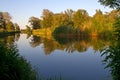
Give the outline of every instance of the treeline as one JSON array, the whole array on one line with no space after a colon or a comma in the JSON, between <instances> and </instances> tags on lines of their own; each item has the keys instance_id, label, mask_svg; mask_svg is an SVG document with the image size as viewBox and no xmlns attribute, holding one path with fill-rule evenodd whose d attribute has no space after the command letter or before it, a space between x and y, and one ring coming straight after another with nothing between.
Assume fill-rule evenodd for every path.
<instances>
[{"instance_id":1,"label":"treeline","mask_svg":"<svg viewBox=\"0 0 120 80\"><path fill-rule=\"evenodd\" d=\"M20 28L18 24L17 23L13 23L11 20L12 18L8 12L0 12L0 33L5 33L16 32L20 32Z\"/></svg>"},{"instance_id":2,"label":"treeline","mask_svg":"<svg viewBox=\"0 0 120 80\"><path fill-rule=\"evenodd\" d=\"M114 10L108 13L109 12L104 13L100 10L96 10L96 12L93 16L89 16L88 12L86 10L82 9L76 10L78 11L73 11L72 9L68 9L63 12L59 13L54 13L47 9L44 9L42 13L42 16L39 18L33 16L29 18L29 24L30 22L32 29L35 31L36 30L49 28L50 31L54 32L54 30L63 31L65 26L65 32L67 28L68 33L77 34L86 33L84 34L99 35L97 34L101 35L105 35L113 32L114 28L113 30L113 24L115 20L116 16L118 12L117 10ZM62 28L59 28L60 29L62 30L58 30L58 28L59 27L61 27L62 25Z\"/></svg>"}]
</instances>

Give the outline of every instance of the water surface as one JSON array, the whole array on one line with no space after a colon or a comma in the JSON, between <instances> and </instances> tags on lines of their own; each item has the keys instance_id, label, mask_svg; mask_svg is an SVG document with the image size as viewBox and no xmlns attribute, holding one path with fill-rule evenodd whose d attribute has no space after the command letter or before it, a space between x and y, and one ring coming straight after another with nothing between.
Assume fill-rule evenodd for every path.
<instances>
[{"instance_id":1,"label":"water surface","mask_svg":"<svg viewBox=\"0 0 120 80\"><path fill-rule=\"evenodd\" d=\"M84 38L86 39L80 38L68 38L55 39L50 37L46 38L35 36L31 36L29 37L25 34L21 34L18 40L18 37L17 40L14 40L16 43L19 50L20 55L24 57L32 66L33 68L37 70L38 74L43 80L45 79L51 78L54 80L76 80L112 80L111 77L111 73L110 75L109 69L104 69L105 65L104 66L102 60L104 60L104 56L101 57L101 55L100 50L109 44L109 42L108 40L92 38L90 39ZM60 40L65 39L62 41Z\"/></svg>"}]
</instances>

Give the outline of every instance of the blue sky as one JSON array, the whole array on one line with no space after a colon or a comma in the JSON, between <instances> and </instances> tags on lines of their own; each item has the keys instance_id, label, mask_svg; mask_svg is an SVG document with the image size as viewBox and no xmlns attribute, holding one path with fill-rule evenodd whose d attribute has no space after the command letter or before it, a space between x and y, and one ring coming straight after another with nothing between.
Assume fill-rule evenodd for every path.
<instances>
[{"instance_id":1,"label":"blue sky","mask_svg":"<svg viewBox=\"0 0 120 80\"><path fill-rule=\"evenodd\" d=\"M93 16L91 15L95 14L95 10L97 9L101 9L103 12L107 12L111 11L111 9L107 7L105 7L99 4L101 3L98 3L98 0L0 0L0 12L9 12L12 17L12 21L17 23L19 24L21 28L25 28L25 25L29 24L28 23L29 18L32 16L34 16L40 18L43 9L48 9L53 12L56 13L62 12L66 10L67 9L71 9L75 10L75 11L79 9L83 9L88 10L86 11L90 14L89 15Z\"/></svg>"}]
</instances>

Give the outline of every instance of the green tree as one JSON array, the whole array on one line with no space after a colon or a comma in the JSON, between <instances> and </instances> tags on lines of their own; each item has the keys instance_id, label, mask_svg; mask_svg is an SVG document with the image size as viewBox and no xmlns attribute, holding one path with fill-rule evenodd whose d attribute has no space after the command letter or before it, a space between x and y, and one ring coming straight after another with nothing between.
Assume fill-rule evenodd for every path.
<instances>
[{"instance_id":1,"label":"green tree","mask_svg":"<svg viewBox=\"0 0 120 80\"><path fill-rule=\"evenodd\" d=\"M105 62L107 64L106 68L109 68L111 72L113 80L119 80L120 78L119 74L120 76L120 17L118 15L120 15L120 14L118 14L117 13L116 18L114 25L113 25L115 29L115 32L117 36L115 38L117 37L117 39L112 43L113 44L103 50L102 52L102 56L105 55L106 55L105 59L102 61ZM100 3L106 6L110 6L109 7L118 9L119 11L120 7L120 0L99 0L99 2L102 2ZM118 44L115 44L116 43Z\"/></svg>"},{"instance_id":2,"label":"green tree","mask_svg":"<svg viewBox=\"0 0 120 80\"><path fill-rule=\"evenodd\" d=\"M42 20L43 18L42 23L42 27L45 28L51 28L53 24L53 12L49 11L48 9L44 9L42 15Z\"/></svg>"},{"instance_id":3,"label":"green tree","mask_svg":"<svg viewBox=\"0 0 120 80\"><path fill-rule=\"evenodd\" d=\"M3 17L3 12L0 12L0 29L3 30L5 29L5 21Z\"/></svg>"},{"instance_id":4,"label":"green tree","mask_svg":"<svg viewBox=\"0 0 120 80\"><path fill-rule=\"evenodd\" d=\"M32 31L30 27L27 25L26 26L26 32L27 34L31 34L31 30Z\"/></svg>"},{"instance_id":5,"label":"green tree","mask_svg":"<svg viewBox=\"0 0 120 80\"><path fill-rule=\"evenodd\" d=\"M30 17L29 20L30 23L32 27L32 29L40 29L41 27L40 21L42 21L38 18L34 17Z\"/></svg>"},{"instance_id":6,"label":"green tree","mask_svg":"<svg viewBox=\"0 0 120 80\"><path fill-rule=\"evenodd\" d=\"M18 24L16 23L14 23L15 31L20 31L20 28Z\"/></svg>"},{"instance_id":7,"label":"green tree","mask_svg":"<svg viewBox=\"0 0 120 80\"><path fill-rule=\"evenodd\" d=\"M13 31L15 31L15 28L12 22L10 21L8 22L7 22L6 26L6 30L10 32Z\"/></svg>"},{"instance_id":8,"label":"green tree","mask_svg":"<svg viewBox=\"0 0 120 80\"><path fill-rule=\"evenodd\" d=\"M96 10L95 16L94 14L93 17L93 26L91 27L94 27L92 31L96 33L102 32L102 31L104 27L104 16L101 10Z\"/></svg>"},{"instance_id":9,"label":"green tree","mask_svg":"<svg viewBox=\"0 0 120 80\"><path fill-rule=\"evenodd\" d=\"M74 25L75 28L80 28L81 30L82 26L83 23L85 23L83 22L87 20L89 15L88 14L86 10L80 10L80 9L76 11L73 17Z\"/></svg>"}]
</instances>

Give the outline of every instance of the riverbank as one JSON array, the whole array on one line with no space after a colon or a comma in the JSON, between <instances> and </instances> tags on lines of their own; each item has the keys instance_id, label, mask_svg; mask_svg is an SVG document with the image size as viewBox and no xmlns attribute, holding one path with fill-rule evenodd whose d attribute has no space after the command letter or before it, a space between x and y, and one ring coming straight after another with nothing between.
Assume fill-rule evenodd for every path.
<instances>
[{"instance_id":1,"label":"riverbank","mask_svg":"<svg viewBox=\"0 0 120 80\"><path fill-rule=\"evenodd\" d=\"M13 31L9 32L7 31L3 31L5 32L0 32L0 37L9 36L9 35L13 35L17 33L20 33L20 31Z\"/></svg>"}]
</instances>

